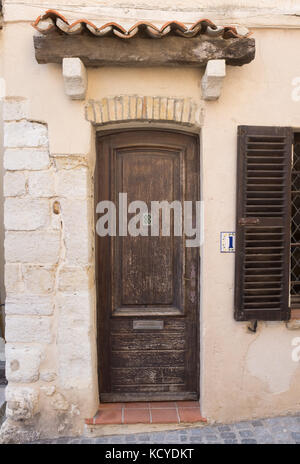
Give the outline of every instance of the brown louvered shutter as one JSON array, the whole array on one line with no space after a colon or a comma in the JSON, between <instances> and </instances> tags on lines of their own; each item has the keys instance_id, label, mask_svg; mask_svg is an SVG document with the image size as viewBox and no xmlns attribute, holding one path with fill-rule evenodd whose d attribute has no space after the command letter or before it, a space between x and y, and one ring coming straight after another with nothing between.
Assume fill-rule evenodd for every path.
<instances>
[{"instance_id":1,"label":"brown louvered shutter","mask_svg":"<svg viewBox=\"0 0 300 464\"><path fill-rule=\"evenodd\" d=\"M236 252L235 297L235 319L239 321L250 320L288 320L290 316L289 304L290 258L290 225L291 171L292 129L287 127L238 126L237 197Z\"/></svg>"}]
</instances>

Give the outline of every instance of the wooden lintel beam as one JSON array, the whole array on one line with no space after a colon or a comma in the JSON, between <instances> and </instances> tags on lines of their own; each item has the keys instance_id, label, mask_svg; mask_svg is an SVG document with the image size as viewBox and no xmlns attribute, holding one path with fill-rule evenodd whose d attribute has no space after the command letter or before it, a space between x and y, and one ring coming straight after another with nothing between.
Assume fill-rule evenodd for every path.
<instances>
[{"instance_id":1,"label":"wooden lintel beam","mask_svg":"<svg viewBox=\"0 0 300 464\"><path fill-rule=\"evenodd\" d=\"M228 65L239 66L249 63L255 58L255 40L251 38L234 38L230 39L216 38L210 38L203 36L192 38L186 38L171 36L160 39L139 38L123 39L108 37L96 37L86 34L70 36L56 32L46 35L34 35L34 43L36 60L41 64L50 63L61 63L64 57L77 57L81 59L85 66L97 67L102 66L133 66L137 67L158 66L178 66L201 67L205 66L209 60L224 59Z\"/></svg>"}]
</instances>

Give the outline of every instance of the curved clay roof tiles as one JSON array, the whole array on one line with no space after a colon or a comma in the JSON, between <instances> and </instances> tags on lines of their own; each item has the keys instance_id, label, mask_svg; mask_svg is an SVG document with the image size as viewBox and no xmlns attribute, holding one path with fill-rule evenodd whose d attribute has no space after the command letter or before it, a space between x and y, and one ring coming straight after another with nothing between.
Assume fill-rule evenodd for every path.
<instances>
[{"instance_id":1,"label":"curved clay roof tiles","mask_svg":"<svg viewBox=\"0 0 300 464\"><path fill-rule=\"evenodd\" d=\"M200 19L189 27L182 23L177 21L170 21L166 23L160 28L149 22L145 21L139 21L127 30L120 25L114 22L109 22L99 27L87 19L80 19L70 24L61 14L54 10L49 10L43 15L38 17L32 26L41 33L46 34L56 29L61 32L69 35L80 34L85 30L97 37L110 36L116 36L123 39L129 39L137 35L145 36L151 38L161 38L167 35L177 35L186 38L194 37L198 35L204 34L208 36L215 37L219 36L225 39L232 38L238 38L247 37L251 34L247 31L243 34L238 34L235 26L218 26L208 19Z\"/></svg>"}]
</instances>

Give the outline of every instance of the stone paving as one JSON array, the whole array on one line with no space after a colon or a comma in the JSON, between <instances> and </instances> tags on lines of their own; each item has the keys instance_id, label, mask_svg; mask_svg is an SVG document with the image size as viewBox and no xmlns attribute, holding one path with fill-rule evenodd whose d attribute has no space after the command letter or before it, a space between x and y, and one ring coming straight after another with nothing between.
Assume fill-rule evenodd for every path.
<instances>
[{"instance_id":1,"label":"stone paving","mask_svg":"<svg viewBox=\"0 0 300 464\"><path fill-rule=\"evenodd\" d=\"M189 444L300 444L300 415L295 416L288 416L241 422L228 425L218 425L188 428L172 431L168 431L122 435L117 435L95 438L87 438L83 437L75 438L61 438L54 440L42 440L34 443L37 444L45 443L54 444L150 444L180 444L184 445Z\"/></svg>"}]
</instances>

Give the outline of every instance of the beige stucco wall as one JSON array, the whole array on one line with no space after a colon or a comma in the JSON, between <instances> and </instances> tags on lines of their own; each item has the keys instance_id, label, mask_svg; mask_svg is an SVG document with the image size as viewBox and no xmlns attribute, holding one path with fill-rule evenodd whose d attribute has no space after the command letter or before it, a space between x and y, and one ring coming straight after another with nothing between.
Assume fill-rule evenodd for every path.
<instances>
[{"instance_id":1,"label":"beige stucco wall","mask_svg":"<svg viewBox=\"0 0 300 464\"><path fill-rule=\"evenodd\" d=\"M257 51L256 59L251 64L241 67L228 67L220 99L215 102L201 102L201 69L126 69L120 68L88 69L88 99L98 99L108 96L137 94L159 96L190 97L204 107L204 116L201 134L201 193L205 206L205 238L201 253L201 405L203 415L210 421L228 421L300 411L300 397L298 385L300 378L300 365L292 359L292 339L300 335L300 330L289 331L283 323L260 323L256 335L249 332L246 324L233 321L234 254L220 254L219 245L220 232L235 230L236 144L238 124L300 126L300 103L292 100L292 79L300 75L300 63L294 57L300 45L300 33L297 29L257 28L255 32ZM7 19L3 32L4 73L9 97L24 97L29 101L28 119L46 123L48 127L49 151L55 157L69 155L86 158L86 164L92 174L94 163L94 128L84 118L84 102L72 101L65 95L60 65L38 65L35 60L32 37L34 32L28 22L14 22L22 15L32 15L32 6L15 11L11 1L6 1ZM64 309L72 311L72 301L70 308L60 301L78 293L74 287L66 285L62 296L59 284L60 269L54 271L58 284L52 289L57 302L51 318L52 336L50 343L40 344L43 352L42 371L55 371L55 378L47 383L42 376L30 386L39 396L40 427L46 433L82 433L84 418L93 415L97 406L97 380L95 350L96 331L95 326L95 291L93 277L93 237L91 226L88 244L91 256L83 265L92 268L88 288L89 301L81 308L89 313L88 329L77 343L89 345L89 365L83 380L78 374L75 355L72 369L65 363L59 365L58 357L61 348L57 330ZM165 3L169 20L177 15L176 4L196 20L199 16L196 10L199 3L190 1ZM10 383L12 391L19 395L29 384L15 381ZM278 7L294 9L300 8L299 2L283 2L278 2ZM76 234L76 224L82 219L79 207L70 220ZM90 197L86 197L85 204L91 210L83 219L90 222L93 213ZM255 7L257 2L240 2L239 6ZM10 343L16 348L23 348L25 344L15 340ZM66 7L59 10L72 17L71 8ZM135 19L145 19L137 9ZM121 3L110 1L110 7L117 7ZM34 340L25 343L28 347L36 345ZM89 188L92 188L92 177L88 175ZM68 260L63 257L63 265L69 267ZM265 1L266 7L272 7L272 2ZM133 7L139 2L125 2ZM146 8L150 16L155 16L152 10ZM76 328L70 323L70 334ZM209 2L210 6L216 5L222 2ZM49 417L56 418L50 426ZM91 6L91 1L82 4ZM59 422L66 424L59 428Z\"/></svg>"},{"instance_id":2,"label":"beige stucco wall","mask_svg":"<svg viewBox=\"0 0 300 464\"><path fill-rule=\"evenodd\" d=\"M0 304L4 304L5 300L4 275L4 236L3 213L3 198L2 194L3 188L3 164L4 163L0 162L0 217ZM0 119L0 159L3 160L3 142L2 144L3 136L3 132L2 109L2 99L0 99L0 110L1 114ZM1 53L0 60L0 77L2 77L4 73L3 62L3 57ZM3 350L3 339L0 344L0 360L3 360L4 355ZM3 37L0 31L0 50L2 50L3 44ZM4 320L4 309L5 308L1 307L2 311L2 316Z\"/></svg>"},{"instance_id":3,"label":"beige stucco wall","mask_svg":"<svg viewBox=\"0 0 300 464\"><path fill-rule=\"evenodd\" d=\"M299 129L300 121L299 104L291 99L292 79L300 74L300 63L292 59L292 51L300 39L299 31L269 30L260 30L255 32L257 52L254 62L240 69L227 67L227 73L220 101L207 104L203 134L203 159L202 170L205 207L205 227L206 233L203 253L202 292L202 328L204 332L202 358L202 393L204 413L219 420L231 420L256 416L272 415L299 410L299 394L300 366L291 359L292 338L299 335L299 331L288 331L283 323L260 323L258 333L252 334L247 331L246 324L234 322L232 317L234 282L234 255L219 254L218 242L220 230L235 230L236 125L240 124L292 126Z\"/></svg>"},{"instance_id":4,"label":"beige stucco wall","mask_svg":"<svg viewBox=\"0 0 300 464\"><path fill-rule=\"evenodd\" d=\"M4 0L5 16L6 21L15 21L24 20L31 21L41 13L41 9L58 9L66 16L71 19L76 19L84 17L94 20L106 21L112 19L130 24L137 19L149 20L160 23L170 20L170 12L172 15L172 19L193 23L196 18L205 17L212 18L223 25L228 23L247 24L253 26L276 26L299 27L298 16L300 9L298 0L253 0L165 0L162 5L160 0L149 1L145 0L104 0L100 3L93 0L77 0L75 6L73 0L55 0L51 2L44 0L37 1L25 0L21 1L11 0Z\"/></svg>"}]
</instances>

